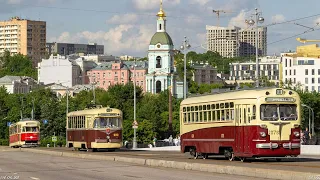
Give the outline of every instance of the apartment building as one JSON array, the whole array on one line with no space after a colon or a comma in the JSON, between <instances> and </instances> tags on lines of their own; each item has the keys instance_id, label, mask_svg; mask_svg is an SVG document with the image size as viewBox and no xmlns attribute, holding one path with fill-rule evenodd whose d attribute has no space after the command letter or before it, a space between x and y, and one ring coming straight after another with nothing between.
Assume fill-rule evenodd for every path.
<instances>
[{"instance_id":1,"label":"apartment building","mask_svg":"<svg viewBox=\"0 0 320 180\"><path fill-rule=\"evenodd\" d=\"M39 87L37 83L37 81L30 77L24 76L8 76L8 75L1 78L0 79L0 86L1 86L5 87L8 93L11 94L24 94L28 93L35 87Z\"/></svg>"},{"instance_id":2,"label":"apartment building","mask_svg":"<svg viewBox=\"0 0 320 180\"><path fill-rule=\"evenodd\" d=\"M86 55L89 54L95 54L97 55L104 54L104 45L97 45L97 43L82 44L66 43L60 43L54 42L52 43L46 43L46 50L49 55L54 54L66 55L77 54L82 53Z\"/></svg>"},{"instance_id":3,"label":"apartment building","mask_svg":"<svg viewBox=\"0 0 320 180\"><path fill-rule=\"evenodd\" d=\"M7 50L12 54L16 54L20 53L27 56L31 58L34 66L44 58L46 53L46 21L35 21L26 19L22 19L19 17L13 17L9 20L5 21L0 21L0 54Z\"/></svg>"},{"instance_id":4,"label":"apartment building","mask_svg":"<svg viewBox=\"0 0 320 180\"><path fill-rule=\"evenodd\" d=\"M144 61L137 61L136 64L136 71L135 73L136 77L134 80L134 69L133 71L134 62L132 61L122 61L120 62L106 62L99 65L95 68L89 71L88 72L87 74L90 80L90 84L96 84L96 87L99 87L106 90L111 86L117 84L127 84L127 83L136 81L136 85L141 87L145 93L146 89L146 81L145 79L148 67L148 63Z\"/></svg>"},{"instance_id":5,"label":"apartment building","mask_svg":"<svg viewBox=\"0 0 320 180\"><path fill-rule=\"evenodd\" d=\"M234 57L239 55L239 47L238 49L239 43L239 32L241 28L235 26L231 27L226 27L208 26L207 24L206 28L207 34L206 32L207 40L207 47L208 51L211 51L218 52L221 56L226 57Z\"/></svg>"},{"instance_id":6,"label":"apartment building","mask_svg":"<svg viewBox=\"0 0 320 180\"><path fill-rule=\"evenodd\" d=\"M250 29L242 29L238 27L234 26L230 27L224 27L210 26L206 25L207 37L207 47L208 51L218 52L221 56L225 57L248 56L256 54L256 31L254 28ZM259 56L266 56L267 52L267 27L258 28L258 52Z\"/></svg>"},{"instance_id":7,"label":"apartment building","mask_svg":"<svg viewBox=\"0 0 320 180\"><path fill-rule=\"evenodd\" d=\"M203 84L207 84L222 83L222 79L218 77L217 68L216 68L212 66L207 63L195 63L191 62L191 66L194 70L192 79L195 82L199 85Z\"/></svg>"},{"instance_id":8,"label":"apartment building","mask_svg":"<svg viewBox=\"0 0 320 180\"><path fill-rule=\"evenodd\" d=\"M250 62L236 63L230 63L230 76L228 82L228 83L232 83L236 82L241 83L253 83L255 80L256 66L256 62L254 61L248 61ZM281 72L281 57L266 56L259 59L259 70L260 68L259 75L261 77L266 77L272 82L279 84L280 82L281 76L280 78Z\"/></svg>"},{"instance_id":9,"label":"apartment building","mask_svg":"<svg viewBox=\"0 0 320 180\"><path fill-rule=\"evenodd\" d=\"M252 29L241 29L239 32L239 46L239 55L242 56L246 56L255 55L256 53L256 29L254 28L250 28ZM267 29L266 27L260 28L258 28L258 55L261 56L266 56L267 54Z\"/></svg>"},{"instance_id":10,"label":"apartment building","mask_svg":"<svg viewBox=\"0 0 320 180\"><path fill-rule=\"evenodd\" d=\"M70 88L76 85L89 83L89 79L86 75L87 71L91 70L97 66L97 64L91 61L88 61L83 58L79 57L78 58L74 57L70 57L58 55L56 56L51 55L49 59L43 59L41 63L38 63L38 81L45 84L45 85L55 83L61 83L62 86L65 86Z\"/></svg>"},{"instance_id":11,"label":"apartment building","mask_svg":"<svg viewBox=\"0 0 320 180\"><path fill-rule=\"evenodd\" d=\"M291 84L294 86L299 85L302 90L311 91L315 91L320 92L320 58L306 57L297 57L283 56L281 59L283 66L283 79L282 79L285 84Z\"/></svg>"}]
</instances>

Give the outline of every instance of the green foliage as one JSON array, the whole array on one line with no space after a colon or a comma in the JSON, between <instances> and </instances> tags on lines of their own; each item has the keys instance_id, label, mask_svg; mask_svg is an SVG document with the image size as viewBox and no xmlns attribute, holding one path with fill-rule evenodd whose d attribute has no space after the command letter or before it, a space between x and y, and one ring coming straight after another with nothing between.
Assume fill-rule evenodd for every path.
<instances>
[{"instance_id":1,"label":"green foliage","mask_svg":"<svg viewBox=\"0 0 320 180\"><path fill-rule=\"evenodd\" d=\"M21 54L17 54L12 56L10 56L10 52L6 51L6 53L5 51L1 57L0 55L0 77L2 77L6 75L19 76L27 76L37 79L37 71L36 69L32 67L32 62L28 57Z\"/></svg>"}]
</instances>

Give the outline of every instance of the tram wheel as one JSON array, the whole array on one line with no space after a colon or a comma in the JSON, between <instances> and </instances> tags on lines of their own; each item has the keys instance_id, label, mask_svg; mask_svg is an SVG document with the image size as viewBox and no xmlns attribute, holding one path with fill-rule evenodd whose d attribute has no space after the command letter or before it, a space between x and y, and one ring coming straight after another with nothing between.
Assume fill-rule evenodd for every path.
<instances>
[{"instance_id":1,"label":"tram wheel","mask_svg":"<svg viewBox=\"0 0 320 180\"><path fill-rule=\"evenodd\" d=\"M229 161L234 161L234 155L235 154L231 153L231 156L228 157Z\"/></svg>"},{"instance_id":2,"label":"tram wheel","mask_svg":"<svg viewBox=\"0 0 320 180\"><path fill-rule=\"evenodd\" d=\"M197 152L195 152L194 159L198 159L199 153Z\"/></svg>"},{"instance_id":3,"label":"tram wheel","mask_svg":"<svg viewBox=\"0 0 320 180\"><path fill-rule=\"evenodd\" d=\"M239 157L239 158L241 162L245 162L246 158L244 157Z\"/></svg>"},{"instance_id":4,"label":"tram wheel","mask_svg":"<svg viewBox=\"0 0 320 180\"><path fill-rule=\"evenodd\" d=\"M208 158L208 154L204 153L203 155L202 153L203 159L207 159Z\"/></svg>"}]
</instances>

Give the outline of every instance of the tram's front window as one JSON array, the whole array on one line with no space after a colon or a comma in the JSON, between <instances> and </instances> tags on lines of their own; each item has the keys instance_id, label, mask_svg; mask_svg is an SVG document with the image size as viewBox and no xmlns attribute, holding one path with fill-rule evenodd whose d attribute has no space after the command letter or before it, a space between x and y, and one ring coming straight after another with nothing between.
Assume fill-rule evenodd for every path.
<instances>
[{"instance_id":1,"label":"tram's front window","mask_svg":"<svg viewBox=\"0 0 320 180\"><path fill-rule=\"evenodd\" d=\"M99 117L95 119L94 124L94 128L105 128L109 127L112 128L116 128L120 127L119 118L115 118L111 117L110 118L104 117Z\"/></svg>"},{"instance_id":2,"label":"tram's front window","mask_svg":"<svg viewBox=\"0 0 320 180\"><path fill-rule=\"evenodd\" d=\"M266 121L275 121L280 119L281 120L297 120L298 116L297 115L297 105L293 104L264 104L260 106L260 114L261 120Z\"/></svg>"},{"instance_id":3,"label":"tram's front window","mask_svg":"<svg viewBox=\"0 0 320 180\"><path fill-rule=\"evenodd\" d=\"M37 127L23 127L23 132L39 132L39 128Z\"/></svg>"}]
</instances>

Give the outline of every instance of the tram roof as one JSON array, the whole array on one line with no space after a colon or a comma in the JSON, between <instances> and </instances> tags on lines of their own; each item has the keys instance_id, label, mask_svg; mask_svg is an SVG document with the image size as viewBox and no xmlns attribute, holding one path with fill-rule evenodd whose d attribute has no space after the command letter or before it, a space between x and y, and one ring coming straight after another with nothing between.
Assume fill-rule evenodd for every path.
<instances>
[{"instance_id":1,"label":"tram roof","mask_svg":"<svg viewBox=\"0 0 320 180\"><path fill-rule=\"evenodd\" d=\"M105 107L99 106L101 107L91 108L87 108L83 110L76 111L70 112L69 111L68 116L73 116L91 114L108 113L118 112L117 113L121 112L121 110L115 108Z\"/></svg>"},{"instance_id":2,"label":"tram roof","mask_svg":"<svg viewBox=\"0 0 320 180\"><path fill-rule=\"evenodd\" d=\"M262 96L265 96L267 91L272 95L274 91L274 95L277 89L288 90L288 89L272 87L264 87L262 88L252 88L242 89L230 91L216 92L208 94L196 95L186 99L181 102L181 105L184 105L196 103L203 103L211 101L231 100L241 99L258 98ZM295 91L291 90L294 94L298 94Z\"/></svg>"},{"instance_id":3,"label":"tram roof","mask_svg":"<svg viewBox=\"0 0 320 180\"><path fill-rule=\"evenodd\" d=\"M39 124L40 122L39 121L27 118L26 118L24 119L23 119L17 122L11 124L10 126L21 125L26 125L28 123L34 123Z\"/></svg>"}]
</instances>

